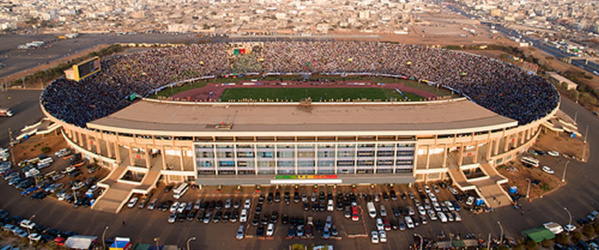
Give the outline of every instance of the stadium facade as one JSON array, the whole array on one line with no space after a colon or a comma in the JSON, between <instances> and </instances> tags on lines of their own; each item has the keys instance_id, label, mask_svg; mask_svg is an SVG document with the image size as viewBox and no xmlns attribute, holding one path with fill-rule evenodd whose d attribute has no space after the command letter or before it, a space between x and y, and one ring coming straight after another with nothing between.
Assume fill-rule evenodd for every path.
<instances>
[{"instance_id":1,"label":"stadium facade","mask_svg":"<svg viewBox=\"0 0 599 250\"><path fill-rule=\"evenodd\" d=\"M107 116L87 122L84 128L55 117L42 100L42 110L46 116L62 126L62 134L70 146L92 161L111 169L111 174L98 184L107 189L94 205L95 209L117 213L130 196L135 193L147 194L161 181L169 183L192 182L202 185L257 185L334 184L338 185L428 182L451 179L456 186L463 190L473 190L483 197L507 195L500 186L508 181L496 171L495 167L513 160L533 144L541 132L541 125L557 112L559 104L552 108L545 116L525 124L494 112L463 97L452 99L416 102L373 102L267 103L258 102L242 103L198 102L143 99Z\"/></svg>"}]
</instances>

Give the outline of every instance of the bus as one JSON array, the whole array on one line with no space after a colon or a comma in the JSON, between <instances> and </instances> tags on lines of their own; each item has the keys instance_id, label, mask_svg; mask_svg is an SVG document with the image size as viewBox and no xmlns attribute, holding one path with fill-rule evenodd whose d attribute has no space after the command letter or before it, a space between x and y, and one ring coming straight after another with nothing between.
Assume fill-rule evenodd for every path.
<instances>
[{"instance_id":1,"label":"bus","mask_svg":"<svg viewBox=\"0 0 599 250\"><path fill-rule=\"evenodd\" d=\"M532 157L526 157L526 156L521 158L521 162L526 166L529 167L533 167L538 168L539 166L539 160Z\"/></svg>"},{"instance_id":2,"label":"bus","mask_svg":"<svg viewBox=\"0 0 599 250\"><path fill-rule=\"evenodd\" d=\"M173 191L174 192L173 196L175 199L179 199L186 193L189 188L189 184L185 182L178 185Z\"/></svg>"}]
</instances>

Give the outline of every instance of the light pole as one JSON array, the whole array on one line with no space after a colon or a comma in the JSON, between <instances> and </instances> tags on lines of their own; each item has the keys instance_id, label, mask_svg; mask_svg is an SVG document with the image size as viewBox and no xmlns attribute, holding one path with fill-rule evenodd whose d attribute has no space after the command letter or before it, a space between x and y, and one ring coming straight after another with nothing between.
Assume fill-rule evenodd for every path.
<instances>
[{"instance_id":1,"label":"light pole","mask_svg":"<svg viewBox=\"0 0 599 250\"><path fill-rule=\"evenodd\" d=\"M186 247L187 245L187 250L190 250L190 246L189 245L190 241L195 240L196 240L196 237L192 237L188 239L187 242Z\"/></svg>"},{"instance_id":2,"label":"light pole","mask_svg":"<svg viewBox=\"0 0 599 250\"><path fill-rule=\"evenodd\" d=\"M500 222L501 221L497 221L498 226L499 225L501 232L500 236L499 247L502 245L504 230L503 232L503 228Z\"/></svg>"},{"instance_id":3,"label":"light pole","mask_svg":"<svg viewBox=\"0 0 599 250\"><path fill-rule=\"evenodd\" d=\"M35 214L33 215L29 218L30 225L32 225L33 224L32 219L33 221L33 217L34 219L36 215ZM27 227L27 235L29 236L31 235L30 229L31 228ZM32 242L31 239L32 238L28 237L29 239L29 243L31 246Z\"/></svg>"},{"instance_id":4,"label":"light pole","mask_svg":"<svg viewBox=\"0 0 599 250\"><path fill-rule=\"evenodd\" d=\"M587 139L588 135L589 131L588 133L589 125L588 126L587 124L586 129L584 140L584 143L587 143Z\"/></svg>"},{"instance_id":5,"label":"light pole","mask_svg":"<svg viewBox=\"0 0 599 250\"><path fill-rule=\"evenodd\" d=\"M419 250L422 250L423 246L423 237L420 235L416 233L414 233L414 237L415 236L420 238L420 243Z\"/></svg>"},{"instance_id":6,"label":"light pole","mask_svg":"<svg viewBox=\"0 0 599 250\"><path fill-rule=\"evenodd\" d=\"M565 227L567 227L572 224L572 216L569 210L565 207L564 206L564 210L568 213L569 217L569 222L567 226ZM569 230L567 230L568 232L569 234Z\"/></svg>"},{"instance_id":7,"label":"light pole","mask_svg":"<svg viewBox=\"0 0 599 250\"><path fill-rule=\"evenodd\" d=\"M154 241L156 245L156 250L159 250L158 241L159 241L159 237L155 237L157 238L154 238Z\"/></svg>"},{"instance_id":8,"label":"light pole","mask_svg":"<svg viewBox=\"0 0 599 250\"><path fill-rule=\"evenodd\" d=\"M563 174L562 179L562 180L560 181L565 182L565 178L568 164L569 164L569 160L568 160L565 165Z\"/></svg>"},{"instance_id":9,"label":"light pole","mask_svg":"<svg viewBox=\"0 0 599 250\"><path fill-rule=\"evenodd\" d=\"M528 200L529 198L529 193L531 184L531 180L528 178L525 179L529 182L528 183L526 197Z\"/></svg>"},{"instance_id":10,"label":"light pole","mask_svg":"<svg viewBox=\"0 0 599 250\"><path fill-rule=\"evenodd\" d=\"M102 239L103 249L104 250L106 249L105 244L105 234L109 227L108 225L107 225L104 230L102 235Z\"/></svg>"}]
</instances>

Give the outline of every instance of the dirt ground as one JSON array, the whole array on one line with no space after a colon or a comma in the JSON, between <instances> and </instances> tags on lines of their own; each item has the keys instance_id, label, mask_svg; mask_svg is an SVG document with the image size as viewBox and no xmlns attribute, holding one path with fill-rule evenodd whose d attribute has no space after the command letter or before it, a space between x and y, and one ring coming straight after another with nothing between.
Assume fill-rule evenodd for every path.
<instances>
[{"instance_id":1,"label":"dirt ground","mask_svg":"<svg viewBox=\"0 0 599 250\"><path fill-rule=\"evenodd\" d=\"M49 135L35 136L31 137L24 141L18 144L13 147L14 160L17 163L23 160L30 159L38 156L44 153L40 150L45 147L49 147L51 151L45 155L53 155L57 151L63 148L67 148L67 143L61 135L54 133L47 134Z\"/></svg>"},{"instance_id":2,"label":"dirt ground","mask_svg":"<svg viewBox=\"0 0 599 250\"><path fill-rule=\"evenodd\" d=\"M586 162L588 159L588 154L590 151L588 143L584 143L582 137L572 138L568 135L564 133L551 132L547 132L540 135L536 144L535 143L535 148L545 151L556 151L563 155L564 154L575 157L575 159L580 161L582 158Z\"/></svg>"},{"instance_id":3,"label":"dirt ground","mask_svg":"<svg viewBox=\"0 0 599 250\"><path fill-rule=\"evenodd\" d=\"M556 173L550 174L544 172L539 168L528 168L524 166L518 161L511 162L503 167L498 167L498 170L501 174L509 179L508 183L503 186L507 192L511 186L517 186L519 194L526 195L528 184L527 177L533 182L536 180L540 181L540 184L530 186L529 196L531 200L541 197L554 191L567 184L567 182L561 182L562 167L567 158L564 157L563 154L569 155L571 160L573 155L578 159L582 158L583 147L588 151L588 144L583 143L580 138L571 138L564 133L546 132L539 136L538 140L533 149L541 150L545 152L553 150L561 153L559 157L546 156L536 156L526 152L524 156L531 156L540 160L541 166L549 165Z\"/></svg>"}]
</instances>

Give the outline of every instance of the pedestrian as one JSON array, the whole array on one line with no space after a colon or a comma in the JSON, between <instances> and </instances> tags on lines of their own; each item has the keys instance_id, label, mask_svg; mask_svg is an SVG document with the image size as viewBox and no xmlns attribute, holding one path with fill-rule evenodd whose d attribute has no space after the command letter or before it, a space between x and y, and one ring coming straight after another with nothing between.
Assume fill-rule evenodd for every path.
<instances>
[{"instance_id":1,"label":"pedestrian","mask_svg":"<svg viewBox=\"0 0 599 250\"><path fill-rule=\"evenodd\" d=\"M125 221L122 221L122 225L125 226Z\"/></svg>"}]
</instances>

